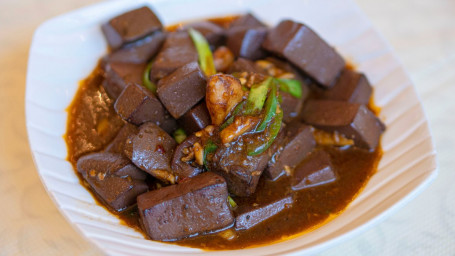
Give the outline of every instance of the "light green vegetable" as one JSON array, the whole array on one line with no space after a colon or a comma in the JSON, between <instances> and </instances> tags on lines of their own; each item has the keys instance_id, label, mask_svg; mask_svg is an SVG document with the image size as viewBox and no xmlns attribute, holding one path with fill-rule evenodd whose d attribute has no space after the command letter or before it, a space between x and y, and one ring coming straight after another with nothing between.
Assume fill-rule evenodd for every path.
<instances>
[{"instance_id":1,"label":"light green vegetable","mask_svg":"<svg viewBox=\"0 0 455 256\"><path fill-rule=\"evenodd\" d=\"M173 136L177 143L179 144L183 142L186 138L187 136L185 132L182 128L180 128L175 131L174 130Z\"/></svg>"},{"instance_id":2,"label":"light green vegetable","mask_svg":"<svg viewBox=\"0 0 455 256\"><path fill-rule=\"evenodd\" d=\"M150 76L150 71L152 66L152 62L150 62L147 66L144 72L143 77L143 84L146 88L154 93L156 92L156 86L152 81L151 83Z\"/></svg>"},{"instance_id":3,"label":"light green vegetable","mask_svg":"<svg viewBox=\"0 0 455 256\"><path fill-rule=\"evenodd\" d=\"M246 101L243 101L237 105L232 112L231 116L220 126L220 131L227 127L228 126L232 123L233 123L235 117L239 115L242 111L246 103Z\"/></svg>"},{"instance_id":4,"label":"light green vegetable","mask_svg":"<svg viewBox=\"0 0 455 256\"><path fill-rule=\"evenodd\" d=\"M284 79L276 78L276 81L279 83L281 91L286 92L297 98L301 98L302 96L302 86L300 82L300 81L292 79Z\"/></svg>"},{"instance_id":5,"label":"light green vegetable","mask_svg":"<svg viewBox=\"0 0 455 256\"><path fill-rule=\"evenodd\" d=\"M217 146L217 145L210 140L205 144L204 150L203 163L207 170L209 170L207 163L207 156L210 154L215 152L218 147Z\"/></svg>"},{"instance_id":6,"label":"light green vegetable","mask_svg":"<svg viewBox=\"0 0 455 256\"><path fill-rule=\"evenodd\" d=\"M255 85L252 86L250 91L248 97L244 113L246 115L250 115L259 113L262 109L264 105L267 95L269 89L273 79L272 77L268 77L268 78L259 84Z\"/></svg>"},{"instance_id":7,"label":"light green vegetable","mask_svg":"<svg viewBox=\"0 0 455 256\"><path fill-rule=\"evenodd\" d=\"M205 74L207 77L216 74L215 65L214 66L213 56L208 43L204 36L199 32L198 31L193 29L189 29L189 34L197 50L199 58L199 64L202 70Z\"/></svg>"},{"instance_id":8,"label":"light green vegetable","mask_svg":"<svg viewBox=\"0 0 455 256\"><path fill-rule=\"evenodd\" d=\"M276 138L280 130L282 123L283 116L283 112L281 109L276 115L269 127L267 140L264 141L259 144L248 144L247 148L247 152L249 156L253 156L261 154L269 148Z\"/></svg>"},{"instance_id":9,"label":"light green vegetable","mask_svg":"<svg viewBox=\"0 0 455 256\"><path fill-rule=\"evenodd\" d=\"M228 196L228 201L230 205L232 208L236 208L237 207L237 203L234 201L232 197Z\"/></svg>"},{"instance_id":10,"label":"light green vegetable","mask_svg":"<svg viewBox=\"0 0 455 256\"><path fill-rule=\"evenodd\" d=\"M277 94L277 87L275 83L272 83L272 88L265 103L265 110L264 117L261 122L256 129L256 132L263 132L266 128L267 126L276 115L276 111L278 103Z\"/></svg>"}]
</instances>

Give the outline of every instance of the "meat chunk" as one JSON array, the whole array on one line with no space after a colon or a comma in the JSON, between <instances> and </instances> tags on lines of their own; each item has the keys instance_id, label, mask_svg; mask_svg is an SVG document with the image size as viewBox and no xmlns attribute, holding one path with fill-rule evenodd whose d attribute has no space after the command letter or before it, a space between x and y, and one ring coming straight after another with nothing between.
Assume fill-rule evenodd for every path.
<instances>
[{"instance_id":1,"label":"meat chunk","mask_svg":"<svg viewBox=\"0 0 455 256\"><path fill-rule=\"evenodd\" d=\"M141 219L147 234L152 240L172 241L199 234L207 233L228 227L233 224L234 218L228 204L227 199L228 195L226 183L222 177L211 172L207 172L197 176L177 185L173 185L149 192L138 197L138 207Z\"/></svg>"},{"instance_id":2,"label":"meat chunk","mask_svg":"<svg viewBox=\"0 0 455 256\"><path fill-rule=\"evenodd\" d=\"M138 130L138 128L134 125L127 123L119 130L119 131L116 136L106 147L104 151L114 153L123 154L126 142L130 135L131 136L137 134Z\"/></svg>"},{"instance_id":3,"label":"meat chunk","mask_svg":"<svg viewBox=\"0 0 455 256\"><path fill-rule=\"evenodd\" d=\"M264 205L251 206L245 207L236 211L235 226L235 230L241 230L248 229L255 226L268 219L276 215L286 209L292 208L293 200L292 196L287 196L286 198L280 199L268 204Z\"/></svg>"},{"instance_id":4,"label":"meat chunk","mask_svg":"<svg viewBox=\"0 0 455 256\"><path fill-rule=\"evenodd\" d=\"M238 196L249 196L255 192L259 179L266 166L268 161L270 158L267 151L257 156L248 156L245 150L246 144L238 141L233 143L228 147L223 145L219 147L213 156L212 161L209 162L209 170L217 173L225 178L230 192Z\"/></svg>"},{"instance_id":5,"label":"meat chunk","mask_svg":"<svg viewBox=\"0 0 455 256\"><path fill-rule=\"evenodd\" d=\"M381 133L384 131L385 127L379 119L364 105L340 101L322 100L310 100L305 104L302 115L303 121L319 129L331 132L337 131L346 137L346 138L354 140L354 144L359 147L369 150L374 150L378 145Z\"/></svg>"},{"instance_id":6,"label":"meat chunk","mask_svg":"<svg viewBox=\"0 0 455 256\"><path fill-rule=\"evenodd\" d=\"M133 83L142 84L142 78L145 68L145 64L133 64L129 63L113 62L107 61L104 66L105 79L102 84L104 88L108 94L112 99L117 99L118 97L128 84Z\"/></svg>"},{"instance_id":7,"label":"meat chunk","mask_svg":"<svg viewBox=\"0 0 455 256\"><path fill-rule=\"evenodd\" d=\"M179 124L183 127L187 134L192 134L202 129L211 124L211 121L209 113L206 106L205 101L203 101L184 114L178 121Z\"/></svg>"},{"instance_id":8,"label":"meat chunk","mask_svg":"<svg viewBox=\"0 0 455 256\"><path fill-rule=\"evenodd\" d=\"M343 58L330 46L312 30L305 25L288 20L280 22L274 29L270 30L262 46L267 50L287 59L315 80L322 86L328 88L334 85L336 79L345 65Z\"/></svg>"},{"instance_id":9,"label":"meat chunk","mask_svg":"<svg viewBox=\"0 0 455 256\"><path fill-rule=\"evenodd\" d=\"M275 180L285 173L285 168L291 169L298 165L301 161L307 157L310 152L314 149L316 143L310 126L296 122L286 127L284 138L281 142L279 147L274 153L269 161L265 174L269 179Z\"/></svg>"},{"instance_id":10,"label":"meat chunk","mask_svg":"<svg viewBox=\"0 0 455 256\"><path fill-rule=\"evenodd\" d=\"M240 57L255 60L265 57L265 52L262 50L261 45L265 38L267 33L267 29L262 27L255 28L237 27L229 30L227 34L227 40L226 44L229 49L233 52L236 57Z\"/></svg>"},{"instance_id":11,"label":"meat chunk","mask_svg":"<svg viewBox=\"0 0 455 256\"><path fill-rule=\"evenodd\" d=\"M169 112L175 119L179 118L200 101L205 96L206 90L206 79L197 62L191 62L179 68L169 75L160 80L158 84L157 94L163 104Z\"/></svg>"},{"instance_id":12,"label":"meat chunk","mask_svg":"<svg viewBox=\"0 0 455 256\"><path fill-rule=\"evenodd\" d=\"M129 160L120 154L110 153L93 153L80 158L77 163L77 170L83 177L102 201L111 208L116 211L122 211L136 203L136 197L141 194L147 192L148 187L144 180L146 179L146 174L131 164Z\"/></svg>"},{"instance_id":13,"label":"meat chunk","mask_svg":"<svg viewBox=\"0 0 455 256\"><path fill-rule=\"evenodd\" d=\"M241 27L255 28L256 27L265 27L265 25L251 13L247 13L247 14L241 16L235 20L231 23L230 28Z\"/></svg>"},{"instance_id":14,"label":"meat chunk","mask_svg":"<svg viewBox=\"0 0 455 256\"><path fill-rule=\"evenodd\" d=\"M204 172L204 167L196 163L193 149L193 145L197 142L201 143L201 139L194 135L190 135L180 144L176 148L172 159L172 163L171 167L176 177L176 181L179 182L188 178L193 177L203 172Z\"/></svg>"},{"instance_id":15,"label":"meat chunk","mask_svg":"<svg viewBox=\"0 0 455 256\"><path fill-rule=\"evenodd\" d=\"M162 181L168 182L173 184L175 181L175 177L170 166L172 157L174 153L174 149L177 144L171 136L155 124L149 122L140 126L137 135L130 136L125 147L125 154L136 166Z\"/></svg>"},{"instance_id":16,"label":"meat chunk","mask_svg":"<svg viewBox=\"0 0 455 256\"><path fill-rule=\"evenodd\" d=\"M299 98L295 97L288 93L284 92L281 91L280 94L282 98L282 101L280 105L283 111L283 122L288 123L292 121L299 115L303 105L303 98Z\"/></svg>"},{"instance_id":17,"label":"meat chunk","mask_svg":"<svg viewBox=\"0 0 455 256\"><path fill-rule=\"evenodd\" d=\"M162 29L162 25L160 21L156 15L147 7L142 7L137 9L127 12L112 19L107 23L102 26L102 30L107 41L111 49L116 49L120 47L126 43L129 43L144 37L158 30Z\"/></svg>"},{"instance_id":18,"label":"meat chunk","mask_svg":"<svg viewBox=\"0 0 455 256\"><path fill-rule=\"evenodd\" d=\"M322 150L314 152L303 162L295 168L293 177L293 181L292 190L299 190L318 186L331 183L337 180L337 175L333 168L329 154Z\"/></svg>"},{"instance_id":19,"label":"meat chunk","mask_svg":"<svg viewBox=\"0 0 455 256\"><path fill-rule=\"evenodd\" d=\"M266 75L267 74L264 70L257 66L254 62L247 59L242 58L238 58L231 66L228 71L228 73L232 74L238 72L246 72L262 74Z\"/></svg>"},{"instance_id":20,"label":"meat chunk","mask_svg":"<svg viewBox=\"0 0 455 256\"><path fill-rule=\"evenodd\" d=\"M217 46L221 44L223 42L225 35L225 29L220 26L212 22L208 21L198 21L200 22L196 22L184 25L180 30L187 30L190 28L192 28L200 32L207 40L209 44L213 46Z\"/></svg>"},{"instance_id":21,"label":"meat chunk","mask_svg":"<svg viewBox=\"0 0 455 256\"><path fill-rule=\"evenodd\" d=\"M173 72L180 67L191 62L195 62L198 61L198 54L196 49L192 41L187 32L172 32L174 33L169 33L164 43L162 48L156 57L152 66L150 76L155 82Z\"/></svg>"},{"instance_id":22,"label":"meat chunk","mask_svg":"<svg viewBox=\"0 0 455 256\"><path fill-rule=\"evenodd\" d=\"M333 87L328 90L325 90L322 94L322 98L325 99L347 101L353 103L365 104L366 106L369 102L372 92L372 88L364 74L358 73L354 71L349 69L345 69L341 74L336 83Z\"/></svg>"},{"instance_id":23,"label":"meat chunk","mask_svg":"<svg viewBox=\"0 0 455 256\"><path fill-rule=\"evenodd\" d=\"M164 33L160 31L157 31L152 34L142 39L132 43L127 44L121 48L111 53L106 58L111 62L136 63L136 64L145 63L152 59L161 47L166 37Z\"/></svg>"},{"instance_id":24,"label":"meat chunk","mask_svg":"<svg viewBox=\"0 0 455 256\"><path fill-rule=\"evenodd\" d=\"M172 122L176 125L176 121L169 117L161 103L154 94L142 86L135 84L130 84L123 91L115 102L114 107L116 111L124 120L136 125L140 125L146 122L152 122L165 128L171 130L172 126L167 123Z\"/></svg>"}]
</instances>

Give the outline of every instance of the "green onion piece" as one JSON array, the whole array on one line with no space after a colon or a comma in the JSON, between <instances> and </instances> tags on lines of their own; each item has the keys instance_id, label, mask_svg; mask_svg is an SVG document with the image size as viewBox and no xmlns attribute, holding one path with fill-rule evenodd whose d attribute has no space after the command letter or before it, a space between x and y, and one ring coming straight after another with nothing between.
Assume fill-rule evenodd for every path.
<instances>
[{"instance_id":1,"label":"green onion piece","mask_svg":"<svg viewBox=\"0 0 455 256\"><path fill-rule=\"evenodd\" d=\"M302 96L302 86L300 82L300 81L292 79L283 79L277 78L276 80L280 85L280 90L284 92L286 92L297 98L301 98Z\"/></svg>"},{"instance_id":2,"label":"green onion piece","mask_svg":"<svg viewBox=\"0 0 455 256\"><path fill-rule=\"evenodd\" d=\"M187 136L185 132L182 128L178 128L178 129L174 131L173 136L177 143L179 144L181 143L185 140Z\"/></svg>"},{"instance_id":3,"label":"green onion piece","mask_svg":"<svg viewBox=\"0 0 455 256\"><path fill-rule=\"evenodd\" d=\"M245 110L243 114L248 115L256 114L261 111L265 102L267 95L268 90L273 79L274 78L270 77L265 80L259 84L255 85L252 86L250 91L248 97Z\"/></svg>"},{"instance_id":4,"label":"green onion piece","mask_svg":"<svg viewBox=\"0 0 455 256\"><path fill-rule=\"evenodd\" d=\"M205 74L206 76L210 76L216 74L216 72L212 54L210 47L207 41L203 35L199 32L198 31L193 29L189 29L189 34L197 50L199 58L199 64L202 70Z\"/></svg>"},{"instance_id":5,"label":"green onion piece","mask_svg":"<svg viewBox=\"0 0 455 256\"><path fill-rule=\"evenodd\" d=\"M276 138L278 134L282 124L283 115L283 111L282 110L278 113L277 113L272 123L270 124L269 129L268 139L264 142L258 145L250 146L250 143L247 147L247 151L249 156L253 156L261 154L269 148Z\"/></svg>"},{"instance_id":6,"label":"green onion piece","mask_svg":"<svg viewBox=\"0 0 455 256\"><path fill-rule=\"evenodd\" d=\"M228 126L233 122L235 117L240 114L244 107L246 101L243 101L237 105L232 112L232 113L229 119L226 120L220 127L220 131L224 129Z\"/></svg>"},{"instance_id":7,"label":"green onion piece","mask_svg":"<svg viewBox=\"0 0 455 256\"><path fill-rule=\"evenodd\" d=\"M237 203L234 201L232 197L228 196L228 201L230 205L232 208L236 208L237 207Z\"/></svg>"},{"instance_id":8,"label":"green onion piece","mask_svg":"<svg viewBox=\"0 0 455 256\"><path fill-rule=\"evenodd\" d=\"M263 132L272 119L276 116L276 111L278 103L277 95L277 87L275 83L272 83L272 88L265 103L265 111L263 120L261 122L256 129L256 132Z\"/></svg>"},{"instance_id":9,"label":"green onion piece","mask_svg":"<svg viewBox=\"0 0 455 256\"><path fill-rule=\"evenodd\" d=\"M213 141L209 140L206 144L204 148L204 150L203 163L207 170L209 170L207 163L207 156L210 154L215 152L218 147L217 146Z\"/></svg>"},{"instance_id":10,"label":"green onion piece","mask_svg":"<svg viewBox=\"0 0 455 256\"><path fill-rule=\"evenodd\" d=\"M152 81L151 83L150 76L150 71L152 66L152 62L150 62L147 66L144 72L143 77L143 84L146 88L154 93L156 92L156 86Z\"/></svg>"}]
</instances>

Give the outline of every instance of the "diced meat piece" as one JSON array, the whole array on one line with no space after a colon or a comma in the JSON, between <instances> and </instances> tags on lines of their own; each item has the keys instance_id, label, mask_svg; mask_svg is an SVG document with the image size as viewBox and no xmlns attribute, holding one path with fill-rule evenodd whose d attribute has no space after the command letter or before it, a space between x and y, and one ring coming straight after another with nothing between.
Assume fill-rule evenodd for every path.
<instances>
[{"instance_id":1,"label":"diced meat piece","mask_svg":"<svg viewBox=\"0 0 455 256\"><path fill-rule=\"evenodd\" d=\"M154 13L147 7L142 7L137 9L127 12L112 19L107 23L102 26L102 30L107 41L111 49L116 49L122 46L123 44L132 42L144 37L158 30L162 29L162 25L160 21Z\"/></svg>"},{"instance_id":2,"label":"diced meat piece","mask_svg":"<svg viewBox=\"0 0 455 256\"><path fill-rule=\"evenodd\" d=\"M146 232L149 237L154 240L167 241L172 241L195 235L207 233L229 227L233 224L234 218L227 201L228 193L226 183L222 177L211 172L207 172L179 184L165 187L160 189L151 191L138 197L138 207L141 219Z\"/></svg>"},{"instance_id":3,"label":"diced meat piece","mask_svg":"<svg viewBox=\"0 0 455 256\"><path fill-rule=\"evenodd\" d=\"M161 47L166 37L164 33L160 31L156 31L151 35L132 43L130 43L115 51L109 54L107 57L110 62L136 63L138 64L147 62L151 60L155 55Z\"/></svg>"},{"instance_id":4,"label":"diced meat piece","mask_svg":"<svg viewBox=\"0 0 455 256\"><path fill-rule=\"evenodd\" d=\"M234 54L237 57L248 58L246 59L256 60L264 57L266 53L262 50L261 45L265 38L267 33L267 29L262 27L257 28L253 28L237 27L229 30L227 34L227 41L226 45Z\"/></svg>"},{"instance_id":5,"label":"diced meat piece","mask_svg":"<svg viewBox=\"0 0 455 256\"><path fill-rule=\"evenodd\" d=\"M369 150L373 150L378 146L380 135L384 131L385 127L379 119L364 105L340 101L322 100L310 100L305 105L303 109L302 116L304 122L324 131L332 132L336 131L344 135L346 138L354 140L354 144L359 147Z\"/></svg>"},{"instance_id":6,"label":"diced meat piece","mask_svg":"<svg viewBox=\"0 0 455 256\"><path fill-rule=\"evenodd\" d=\"M207 109L205 101L203 101L197 105L187 112L179 119L178 118L178 123L183 127L187 134L192 134L196 132L201 130L207 126L211 124L210 114L209 113Z\"/></svg>"},{"instance_id":7,"label":"diced meat piece","mask_svg":"<svg viewBox=\"0 0 455 256\"><path fill-rule=\"evenodd\" d=\"M270 30L262 46L267 50L285 58L295 65L315 80L322 86L328 88L334 85L336 79L345 65L343 58L338 53L313 31L305 25L288 20L280 22L274 29Z\"/></svg>"},{"instance_id":8,"label":"diced meat piece","mask_svg":"<svg viewBox=\"0 0 455 256\"><path fill-rule=\"evenodd\" d=\"M152 66L150 76L155 82L173 72L180 67L191 62L195 62L198 61L198 54L196 49L192 41L187 32L172 32L174 33L169 33L164 43L162 48L156 57Z\"/></svg>"},{"instance_id":9,"label":"diced meat piece","mask_svg":"<svg viewBox=\"0 0 455 256\"><path fill-rule=\"evenodd\" d=\"M101 200L105 202L109 207L116 211L122 211L136 203L136 197L141 194L147 192L148 187L145 182L146 174L130 163L130 161L122 155L113 153L94 153L84 156L79 159L77 163L77 169Z\"/></svg>"},{"instance_id":10,"label":"diced meat piece","mask_svg":"<svg viewBox=\"0 0 455 256\"><path fill-rule=\"evenodd\" d=\"M279 148L274 153L268 164L265 174L269 179L275 180L285 173L287 167L288 170L292 169L302 161L314 148L316 144L311 127L297 122L286 126L284 138L281 142Z\"/></svg>"},{"instance_id":11,"label":"diced meat piece","mask_svg":"<svg viewBox=\"0 0 455 256\"><path fill-rule=\"evenodd\" d=\"M314 152L303 162L295 168L293 177L293 181L292 190L299 190L318 186L331 183L337 180L337 175L333 168L329 154L322 150Z\"/></svg>"},{"instance_id":12,"label":"diced meat piece","mask_svg":"<svg viewBox=\"0 0 455 256\"><path fill-rule=\"evenodd\" d=\"M174 150L177 144L171 136L155 124L149 122L140 126L137 135L130 136L125 146L125 154L136 166L162 181L173 183L175 182L175 177L170 166L172 157L174 153Z\"/></svg>"},{"instance_id":13,"label":"diced meat piece","mask_svg":"<svg viewBox=\"0 0 455 256\"><path fill-rule=\"evenodd\" d=\"M242 209L236 210L235 227L236 230L242 230L251 228L272 217L283 211L283 210L291 208L293 203L293 199L291 195L284 198L265 205L251 206L246 207Z\"/></svg>"},{"instance_id":14,"label":"diced meat piece","mask_svg":"<svg viewBox=\"0 0 455 256\"><path fill-rule=\"evenodd\" d=\"M243 15L238 18L231 23L230 28L241 27L255 28L256 27L265 27L265 25L263 23L250 13Z\"/></svg>"},{"instance_id":15,"label":"diced meat piece","mask_svg":"<svg viewBox=\"0 0 455 256\"><path fill-rule=\"evenodd\" d=\"M105 149L104 151L114 153L123 154L126 142L129 136L131 136L137 134L138 130L138 128L134 125L127 123L119 130L119 131L116 136L108 145Z\"/></svg>"},{"instance_id":16,"label":"diced meat piece","mask_svg":"<svg viewBox=\"0 0 455 256\"><path fill-rule=\"evenodd\" d=\"M283 111L283 120L285 123L289 123L296 118L299 114L302 108L303 104L303 98L297 98L288 93L280 91L280 94L282 98L282 101L280 105Z\"/></svg>"},{"instance_id":17,"label":"diced meat piece","mask_svg":"<svg viewBox=\"0 0 455 256\"><path fill-rule=\"evenodd\" d=\"M125 89L128 84L133 83L142 84L142 79L145 68L145 64L132 64L128 63L110 62L108 60L104 66L105 79L102 84L104 88L110 97L114 99L117 99L121 92Z\"/></svg>"},{"instance_id":18,"label":"diced meat piece","mask_svg":"<svg viewBox=\"0 0 455 256\"><path fill-rule=\"evenodd\" d=\"M207 40L209 44L213 46L217 46L221 44L225 36L225 29L220 26L212 22L208 21L201 21L197 22L184 25L180 30L187 30L190 28L192 28L200 32Z\"/></svg>"},{"instance_id":19,"label":"diced meat piece","mask_svg":"<svg viewBox=\"0 0 455 256\"><path fill-rule=\"evenodd\" d=\"M117 113L126 121L136 125L140 125L146 122L152 122L162 127L169 132L176 126L176 121L169 117L161 103L155 95L146 88L136 84L130 84L123 91L115 102L114 107Z\"/></svg>"},{"instance_id":20,"label":"diced meat piece","mask_svg":"<svg viewBox=\"0 0 455 256\"><path fill-rule=\"evenodd\" d=\"M188 136L183 142L176 147L172 161L172 165L171 166L174 173L176 177L176 181L180 182L185 179L193 177L203 172L204 172L204 167L199 165L195 162L193 147L194 143L198 142L201 143L201 139L193 135Z\"/></svg>"},{"instance_id":21,"label":"diced meat piece","mask_svg":"<svg viewBox=\"0 0 455 256\"><path fill-rule=\"evenodd\" d=\"M358 73L354 71L349 69L345 69L341 74L336 83L333 87L323 92L322 97L323 99L338 100L352 102L350 103L368 104L372 93L372 88L364 74Z\"/></svg>"},{"instance_id":22,"label":"diced meat piece","mask_svg":"<svg viewBox=\"0 0 455 256\"><path fill-rule=\"evenodd\" d=\"M238 58L231 66L228 71L230 74L238 72L246 72L262 74L267 75L267 74L264 70L257 66L254 62L247 59L242 58Z\"/></svg>"},{"instance_id":23,"label":"diced meat piece","mask_svg":"<svg viewBox=\"0 0 455 256\"><path fill-rule=\"evenodd\" d=\"M174 118L179 118L189 110L201 100L204 98L206 91L206 79L197 62L191 62L179 68L169 75L160 80L158 84L157 94L163 104L169 112Z\"/></svg>"},{"instance_id":24,"label":"diced meat piece","mask_svg":"<svg viewBox=\"0 0 455 256\"><path fill-rule=\"evenodd\" d=\"M231 193L237 196L249 196L255 192L259 179L266 166L268 161L270 158L267 151L257 156L248 156L245 150L245 143L239 143L238 141L233 143L228 147L222 145L218 148L209 164L209 170L217 173L225 178L227 182L229 190Z\"/></svg>"}]
</instances>

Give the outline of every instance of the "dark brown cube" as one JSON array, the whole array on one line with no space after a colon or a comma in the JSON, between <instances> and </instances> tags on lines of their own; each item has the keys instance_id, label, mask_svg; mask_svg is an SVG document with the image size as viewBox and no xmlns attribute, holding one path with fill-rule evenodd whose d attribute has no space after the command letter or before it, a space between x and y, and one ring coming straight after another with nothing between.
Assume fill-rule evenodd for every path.
<instances>
[{"instance_id":1,"label":"dark brown cube","mask_svg":"<svg viewBox=\"0 0 455 256\"><path fill-rule=\"evenodd\" d=\"M275 28L270 30L262 46L267 50L285 58L295 65L315 80L322 86L328 88L334 85L336 79L345 65L343 58L338 53L313 31L305 25L288 20L280 22Z\"/></svg>"},{"instance_id":2,"label":"dark brown cube","mask_svg":"<svg viewBox=\"0 0 455 256\"><path fill-rule=\"evenodd\" d=\"M304 97L300 98L295 97L288 93L280 91L280 94L282 98L282 101L280 105L282 110L283 110L283 122L288 123L292 121L299 115L302 108L304 102L303 98Z\"/></svg>"},{"instance_id":3,"label":"dark brown cube","mask_svg":"<svg viewBox=\"0 0 455 256\"><path fill-rule=\"evenodd\" d=\"M370 97L372 93L372 88L364 74L358 73L354 71L349 69L345 69L341 74L336 83L331 89L325 90L322 94L322 98L325 99L347 101L347 102L363 104L367 105L369 103Z\"/></svg>"},{"instance_id":4,"label":"dark brown cube","mask_svg":"<svg viewBox=\"0 0 455 256\"><path fill-rule=\"evenodd\" d=\"M129 84L119 96L115 102L114 107L117 113L126 121L136 125L140 125L146 122L153 122L159 124L163 123L165 119L165 110L161 103L155 95L147 89L137 84Z\"/></svg>"},{"instance_id":5,"label":"dark brown cube","mask_svg":"<svg viewBox=\"0 0 455 256\"><path fill-rule=\"evenodd\" d=\"M203 129L207 126L211 124L211 120L210 115L207 109L205 101L203 101L184 114L178 121L179 124L183 127L187 134L192 134Z\"/></svg>"},{"instance_id":6,"label":"dark brown cube","mask_svg":"<svg viewBox=\"0 0 455 256\"><path fill-rule=\"evenodd\" d=\"M227 34L227 41L226 46L232 51L236 57L240 57L245 58L252 60L256 60L265 57L266 53L262 50L261 45L265 38L267 33L267 29L261 27L257 28L253 28L237 27L229 30Z\"/></svg>"},{"instance_id":7,"label":"dark brown cube","mask_svg":"<svg viewBox=\"0 0 455 256\"><path fill-rule=\"evenodd\" d=\"M316 144L311 127L300 123L294 123L287 126L284 132L284 138L281 142L279 147L274 153L268 163L267 169L265 170L265 174L269 179L275 180L285 173L285 168L292 169L308 156L308 155L314 148Z\"/></svg>"},{"instance_id":8,"label":"dark brown cube","mask_svg":"<svg viewBox=\"0 0 455 256\"><path fill-rule=\"evenodd\" d=\"M142 79L144 72L145 68L145 64L135 64L127 63L113 62L107 61L104 66L105 79L102 85L108 94L112 99L117 99L118 97L128 84L133 83L142 84Z\"/></svg>"},{"instance_id":9,"label":"dark brown cube","mask_svg":"<svg viewBox=\"0 0 455 256\"><path fill-rule=\"evenodd\" d=\"M353 139L356 146L369 150L373 150L378 146L381 133L384 131L384 126L378 118L364 105L363 105L341 101L321 100L310 100L305 104L302 115L303 121L319 129L331 132L337 131L349 139Z\"/></svg>"},{"instance_id":10,"label":"dark brown cube","mask_svg":"<svg viewBox=\"0 0 455 256\"><path fill-rule=\"evenodd\" d=\"M187 30L190 28L192 28L200 32L207 40L209 44L213 46L217 46L221 44L225 36L225 29L216 24L212 22L208 21L198 21L200 22L196 22L184 25L181 29L182 30Z\"/></svg>"},{"instance_id":11,"label":"dark brown cube","mask_svg":"<svg viewBox=\"0 0 455 256\"><path fill-rule=\"evenodd\" d=\"M119 131L116 136L106 147L104 151L114 153L123 154L126 142L129 136L131 136L137 134L138 130L137 126L134 125L129 123L126 123Z\"/></svg>"},{"instance_id":12,"label":"dark brown cube","mask_svg":"<svg viewBox=\"0 0 455 256\"><path fill-rule=\"evenodd\" d=\"M176 147L172 160L171 166L174 173L176 177L176 182L179 183L183 180L193 177L201 173L205 170L203 166L201 166L196 163L194 158L188 158L188 154L189 155L194 152L192 148L195 143L202 144L201 139L194 135L190 135L181 143Z\"/></svg>"},{"instance_id":13,"label":"dark brown cube","mask_svg":"<svg viewBox=\"0 0 455 256\"><path fill-rule=\"evenodd\" d=\"M164 33L160 31L156 31L151 35L132 43L127 44L121 48L111 53L106 58L111 62L136 63L136 64L145 63L151 60L156 54L161 47L166 37Z\"/></svg>"},{"instance_id":14,"label":"dark brown cube","mask_svg":"<svg viewBox=\"0 0 455 256\"><path fill-rule=\"evenodd\" d=\"M127 12L112 19L107 23L102 26L102 30L109 45L112 49L116 49L120 47L125 43L129 43L144 37L162 28L162 24L155 14L147 7L142 7L137 9Z\"/></svg>"},{"instance_id":15,"label":"dark brown cube","mask_svg":"<svg viewBox=\"0 0 455 256\"><path fill-rule=\"evenodd\" d=\"M80 158L77 163L77 169L98 196L102 200L110 207L116 211L121 211L135 204L137 196L147 191L148 187L144 180L146 179L146 174L130 163L130 161L122 155L113 153L93 153Z\"/></svg>"},{"instance_id":16,"label":"dark brown cube","mask_svg":"<svg viewBox=\"0 0 455 256\"><path fill-rule=\"evenodd\" d=\"M265 27L265 25L258 19L253 15L251 13L247 13L247 14L241 16L235 20L231 23L230 28L241 27L255 28L256 27Z\"/></svg>"},{"instance_id":17,"label":"dark brown cube","mask_svg":"<svg viewBox=\"0 0 455 256\"><path fill-rule=\"evenodd\" d=\"M201 100L205 96L206 90L206 78L196 61L185 65L179 68L174 72L160 80L158 84L157 94L163 104L172 116L177 119L183 115Z\"/></svg>"},{"instance_id":18,"label":"dark brown cube","mask_svg":"<svg viewBox=\"0 0 455 256\"><path fill-rule=\"evenodd\" d=\"M226 183L222 177L211 172L206 172L177 185L170 186L149 192L138 197L138 207L141 219L146 232L149 237L154 240L167 241L175 241L193 235L206 233L225 228L233 224L234 218L227 201L228 193Z\"/></svg>"},{"instance_id":19,"label":"dark brown cube","mask_svg":"<svg viewBox=\"0 0 455 256\"><path fill-rule=\"evenodd\" d=\"M162 48L156 57L152 66L150 77L156 81L164 77L173 72L180 67L191 62L198 62L198 54L196 49L190 37L187 32L182 31L180 32L175 32L169 33L164 43Z\"/></svg>"},{"instance_id":20,"label":"dark brown cube","mask_svg":"<svg viewBox=\"0 0 455 256\"><path fill-rule=\"evenodd\" d=\"M303 162L295 168L293 177L293 181L292 190L298 190L305 189L319 186L331 183L337 181L337 175L333 168L331 161L330 155L324 151L320 150L314 152Z\"/></svg>"},{"instance_id":21,"label":"dark brown cube","mask_svg":"<svg viewBox=\"0 0 455 256\"><path fill-rule=\"evenodd\" d=\"M238 72L245 72L256 73L260 74L267 75L266 71L262 69L258 66L252 61L244 58L238 58L230 67L228 71L228 73L232 74Z\"/></svg>"}]
</instances>

